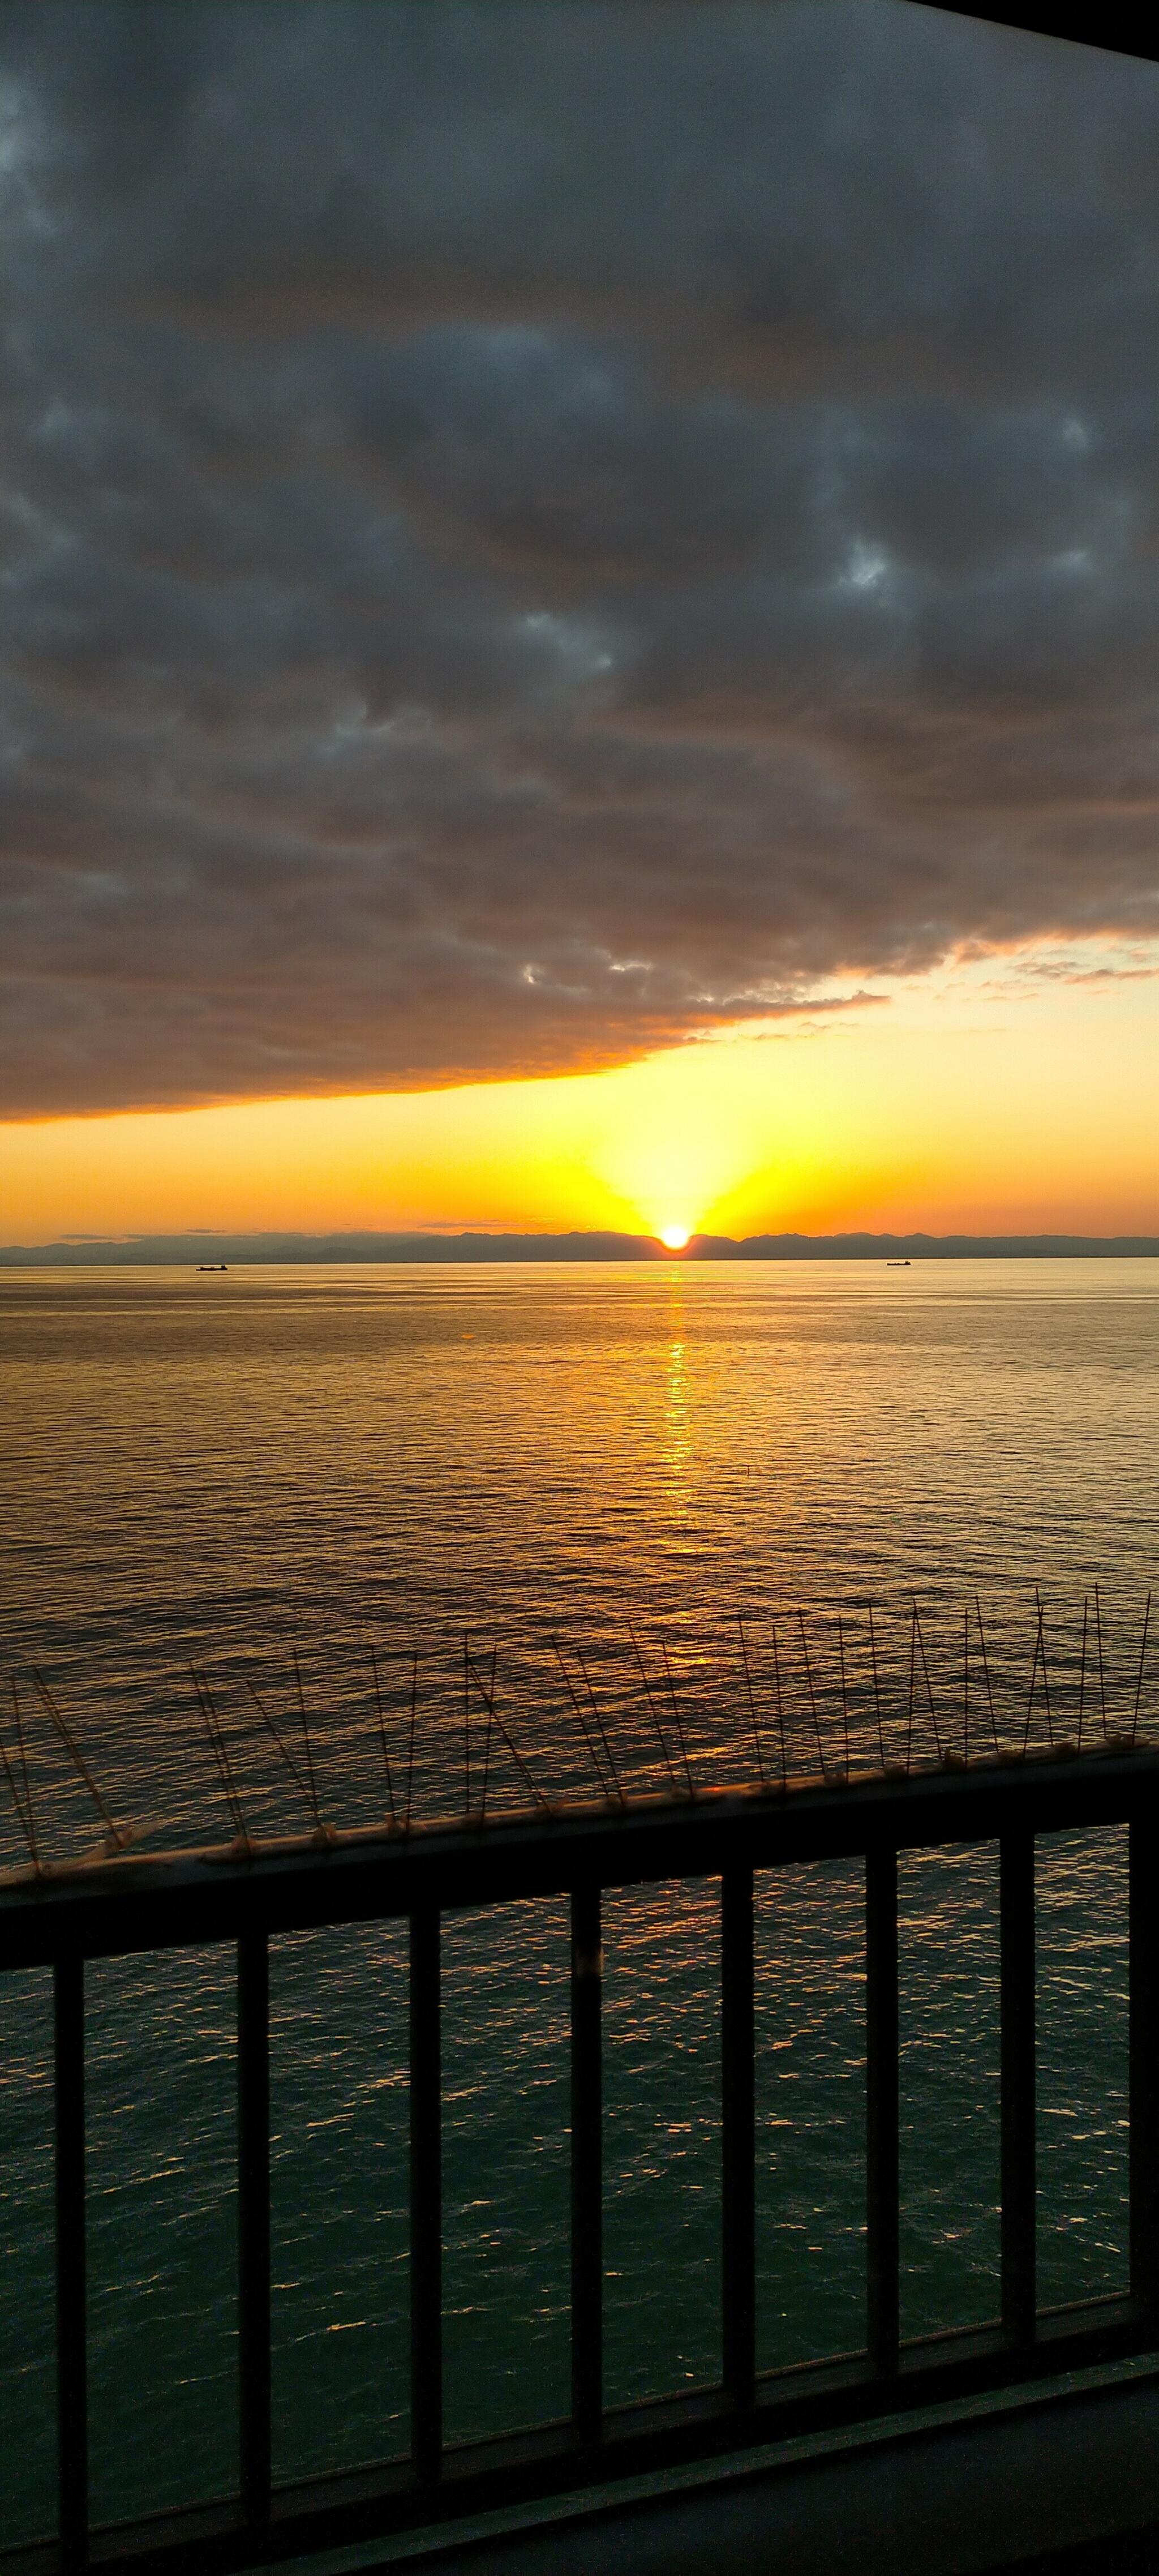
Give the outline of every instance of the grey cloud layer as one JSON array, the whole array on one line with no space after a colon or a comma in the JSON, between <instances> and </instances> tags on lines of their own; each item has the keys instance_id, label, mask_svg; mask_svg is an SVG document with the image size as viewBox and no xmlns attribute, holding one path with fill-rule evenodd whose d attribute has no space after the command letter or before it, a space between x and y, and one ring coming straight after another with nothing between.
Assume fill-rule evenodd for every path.
<instances>
[{"instance_id":1,"label":"grey cloud layer","mask_svg":"<svg viewBox=\"0 0 1159 2576\"><path fill-rule=\"evenodd\" d=\"M735 7L268 5L44 8L0 8L0 435L0 1109L10 1114L412 1084L612 1062L717 1021L790 1007L830 979L917 969L959 948L1159 932L1159 405L1159 72L881 0Z\"/></svg>"}]
</instances>

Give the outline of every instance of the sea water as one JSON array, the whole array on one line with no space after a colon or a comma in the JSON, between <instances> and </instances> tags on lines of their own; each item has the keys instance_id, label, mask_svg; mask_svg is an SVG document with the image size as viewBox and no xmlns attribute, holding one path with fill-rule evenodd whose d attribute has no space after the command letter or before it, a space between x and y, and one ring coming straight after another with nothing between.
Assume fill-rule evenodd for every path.
<instances>
[{"instance_id":1,"label":"sea water","mask_svg":"<svg viewBox=\"0 0 1159 2576\"><path fill-rule=\"evenodd\" d=\"M864 1683L865 1617L874 1606L891 1709L903 1684L907 1604L921 1601L938 1695L953 1700L961 1604L977 1594L991 1623L1000 1694L1033 1634L1035 1584L1072 1697L1078 1623L1098 1581L1112 1704L1131 1702L1142 1602L1154 1571L1159 1448L1159 1263L1064 1262L547 1265L75 1270L0 1274L4 1487L0 1678L16 1672L42 1835L83 1831L38 1718L33 1667L60 1698L117 1813L165 1843L230 1832L189 1668L206 1672L237 1749L250 1679L283 1729L299 1726L295 1650L322 1802L345 1821L386 1812L369 1647L375 1645L392 1794L403 1796L414 1654L421 1656L415 1803L462 1803L462 1647L510 1688L526 1763L574 1783L586 1759L553 1658L556 1641L580 1641L619 1724L635 1691L634 1777L647 1777L647 1711L627 1628L659 1684L667 1645L701 1778L742 1757L741 1618L762 1722L771 1724L771 1621L842 1614ZM236 2481L233 1956L210 1949L92 1964L86 1977L93 2514L111 2519L230 2490ZM290 2480L407 2447L406 1963L400 1931L375 1925L279 1938L271 1946L275 2474ZM565 2413L568 2387L568 1952L564 1905L551 1901L444 1918L446 2404L452 2441ZM719 2374L719 1933L716 1889L691 1881L606 1896L605 2241L609 2403L705 2384ZM839 1863L757 1878L758 2338L763 2367L856 2347L864 2340L864 1954L861 1874ZM917 2334L993 2316L998 2278L996 1856L988 1848L901 1861L903 2331ZM1049 2303L1121 2288L1125 2278L1125 1868L1120 1834L1055 1837L1039 1843L1040 2295ZM0 1986L0 2364L4 2377L3 2538L53 2524L50 1981L30 1971ZM236 1752L250 1822L282 1821L288 1774ZM0 1866L22 1857L12 1809L0 1821ZM523 1794L506 1755L495 1761L494 1799Z\"/></svg>"}]
</instances>

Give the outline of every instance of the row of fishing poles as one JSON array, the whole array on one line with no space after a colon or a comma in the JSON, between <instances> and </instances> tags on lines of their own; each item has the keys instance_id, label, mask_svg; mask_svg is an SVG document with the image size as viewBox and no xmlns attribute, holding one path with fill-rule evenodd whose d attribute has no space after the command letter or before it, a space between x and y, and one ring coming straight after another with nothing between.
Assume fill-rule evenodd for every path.
<instances>
[{"instance_id":1,"label":"row of fishing poles","mask_svg":"<svg viewBox=\"0 0 1159 2576\"><path fill-rule=\"evenodd\" d=\"M1151 1603L1147 1595L1130 1722L1115 1729L1108 1716L1106 1643L1099 1587L1084 1601L1075 1735L1057 1734L1058 1690L1052 1702L1043 1605L1037 1589L1033 1655L1025 1707L1015 1712L1014 1742L1000 1734L986 1630L979 1598L963 1611L961 1736L938 1715L921 1615L915 1599L911 1607L903 1759L893 1758L882 1701L882 1671L872 1607L866 1612L873 1712L869 1747L883 1776L910 1776L922 1697L940 1767L968 1767L971 1759L971 1677L980 1670L986 1723L973 1740L975 1761L1024 1759L1029 1750L1037 1693L1042 1703L1049 1750L1083 1752L1089 1670L1101 1746L1134 1748L1138 1735ZM499 1704L496 1649L476 1651L467 1632L463 1639L463 1817L484 1823L500 1743L509 1756L535 1811L550 1816L555 1802L539 1783L516 1739L514 1717ZM771 1622L772 1698L761 1722L745 1620L737 1613L740 1670L759 1785L764 1792L785 1791L795 1773L790 1749L789 1658L782 1658L779 1620ZM600 1795L625 1808L634 1794L616 1754L616 1729L604 1712L583 1646L551 1647ZM630 1649L667 1786L674 1797L696 1798L694 1759L666 1640L658 1640L664 1682L650 1677L632 1622L627 1623ZM817 1673L802 1609L783 1624L799 1636L801 1667L806 1686L805 1722L822 1780L834 1786L849 1781L854 1763L851 1675L843 1616L836 1623L841 1722L839 1754L823 1725ZM403 1650L411 1667L405 1762L391 1752L377 1649L368 1645L390 1825L406 1832L412 1823L420 1659L417 1646ZM296 1652L293 1663L303 1759L297 1760L248 1674L243 1685L307 1805L315 1832L325 1835L300 1666ZM236 1836L247 1838L240 1793L208 1675L194 1670L193 1682ZM977 1661L971 1666L971 1618L977 1626Z\"/></svg>"},{"instance_id":2,"label":"row of fishing poles","mask_svg":"<svg viewBox=\"0 0 1159 2576\"><path fill-rule=\"evenodd\" d=\"M1015 1710L1014 1742L999 1732L989 1646L979 1598L962 1612L961 1726L938 1715L920 1610L911 1602L903 1758L888 1742L877 1634L872 1607L866 1611L871 1704L869 1747L883 1776L910 1776L922 1697L940 1767L968 1767L971 1759L971 1679L980 1669L986 1722L973 1738L973 1760L1023 1760L1029 1751L1037 1694L1041 1699L1049 1751L1084 1752L1089 1659L1092 1703L1097 1682L1097 1737L1103 1748L1134 1749L1138 1736L1151 1604L1147 1594L1130 1720L1114 1728L1108 1717L1106 1651L1101 1597L1098 1586L1084 1602L1074 1736L1056 1731L1062 1715L1057 1688L1052 1702L1043 1605L1036 1586L1034 1647L1025 1706ZM799 1637L801 1673L805 1681L804 1725L822 1780L839 1786L851 1777L855 1758L853 1690L845 1617L836 1618L837 1676L841 1715L840 1752L823 1726L816 1673L802 1609L770 1624L771 1704L760 1714L744 1618L736 1613L740 1663L758 1779L763 1791L786 1790L793 1774L788 1696L789 1663L781 1648L782 1628ZM629 1624L631 1648L666 1776L673 1795L695 1796L692 1763L667 1646L661 1641L664 1689L653 1689L633 1630ZM572 1647L583 1686L578 1692L557 1644L556 1653L572 1707L603 1793L627 1802L582 1648ZM977 1626L977 1658L971 1666L971 1618ZM465 1756L469 1808L470 1804L469 1726Z\"/></svg>"},{"instance_id":3,"label":"row of fishing poles","mask_svg":"<svg viewBox=\"0 0 1159 2576\"><path fill-rule=\"evenodd\" d=\"M1130 1719L1113 1727L1108 1719L1106 1642L1099 1586L1084 1599L1074 1733L1057 1733L1063 1714L1057 1676L1053 1703L1042 1600L1036 1587L1034 1647L1025 1707L1015 1711L1014 1738L1000 1734L985 1624L978 1595L962 1612L961 1723L938 1713L920 1610L914 1598L908 1616L908 1672L904 1721L884 1717L878 1637L872 1607L867 1609L869 1758L885 1777L910 1776L923 1699L939 1767L968 1767L971 1760L971 1682L975 1683L973 1759L1003 1761L1027 1757L1038 1696L1050 1751L1083 1752L1090 1676L1093 1727L1104 1748L1134 1749L1138 1733L1152 1600L1147 1593ZM736 1613L740 1676L759 1785L764 1792L785 1791L800 1768L789 1737L803 1732L824 1783L841 1786L854 1772L857 1692L844 1615L835 1618L840 1735L822 1724L823 1672L811 1653L804 1611L800 1609L770 1621L771 1691L759 1706L744 1617ZM516 1742L512 1712L499 1706L496 1648L477 1653L468 1632L463 1639L463 1778L465 1819L484 1822L501 1744L537 1811L549 1816L555 1809ZM633 1796L616 1753L616 1730L604 1713L582 1644L551 1649L601 1796L625 1808ZM630 1650L665 1779L673 1797L695 1798L694 1757L666 1641L658 1641L664 1681L651 1678L632 1622L627 1623ZM305 1807L315 1837L329 1839L298 1652L292 1651L297 1727L278 1721L249 1672L240 1676L250 1704ZM420 1658L418 1645L400 1650L410 1665L405 1760L390 1743L378 1649L367 1645L390 1827L409 1832L413 1817ZM209 1674L203 1666L189 1666L195 1699L237 1844L253 1845L244 1790ZM31 1675L36 1702L97 1813L107 1853L125 1849L136 1833L116 1823L69 1721L40 1671ZM24 1718L17 1676L10 1683L15 1745L11 1750L0 1734L0 1763L32 1866L40 1869L43 1849L30 1779ZM790 1709L791 1640L799 1642L797 1708ZM895 1745L899 1722L904 1729L904 1755ZM978 1643L971 1663L972 1619Z\"/></svg>"}]
</instances>

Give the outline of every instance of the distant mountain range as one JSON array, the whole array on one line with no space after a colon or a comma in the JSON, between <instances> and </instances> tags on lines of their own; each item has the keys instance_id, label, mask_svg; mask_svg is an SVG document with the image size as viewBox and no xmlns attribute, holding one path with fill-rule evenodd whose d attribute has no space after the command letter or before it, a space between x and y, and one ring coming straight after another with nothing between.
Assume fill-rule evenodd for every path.
<instances>
[{"instance_id":1,"label":"distant mountain range","mask_svg":"<svg viewBox=\"0 0 1159 2576\"><path fill-rule=\"evenodd\" d=\"M911 1260L1016 1257L1159 1257L1159 1236L1091 1237L1059 1234L997 1236L851 1233L811 1236L799 1233L765 1234L737 1240L719 1236L694 1236L683 1255L668 1254L652 1237L575 1231L562 1234L458 1234L361 1232L320 1235L297 1233L139 1235L108 1239L71 1236L48 1244L0 1246L0 1268L112 1265L293 1264L316 1262L505 1262L727 1260Z\"/></svg>"}]
</instances>

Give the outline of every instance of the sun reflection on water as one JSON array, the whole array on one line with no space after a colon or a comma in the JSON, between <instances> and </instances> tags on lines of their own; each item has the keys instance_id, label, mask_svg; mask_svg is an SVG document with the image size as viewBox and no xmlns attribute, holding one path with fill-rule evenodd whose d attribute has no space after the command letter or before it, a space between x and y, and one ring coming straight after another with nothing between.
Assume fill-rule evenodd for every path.
<instances>
[{"instance_id":1,"label":"sun reflection on water","mask_svg":"<svg viewBox=\"0 0 1159 2576\"><path fill-rule=\"evenodd\" d=\"M678 1274L674 1274L670 1301L665 1396L665 1415L662 1454L668 1480L669 1507L685 1517L690 1503L688 1477L692 1452L686 1355L683 1289Z\"/></svg>"}]
</instances>

